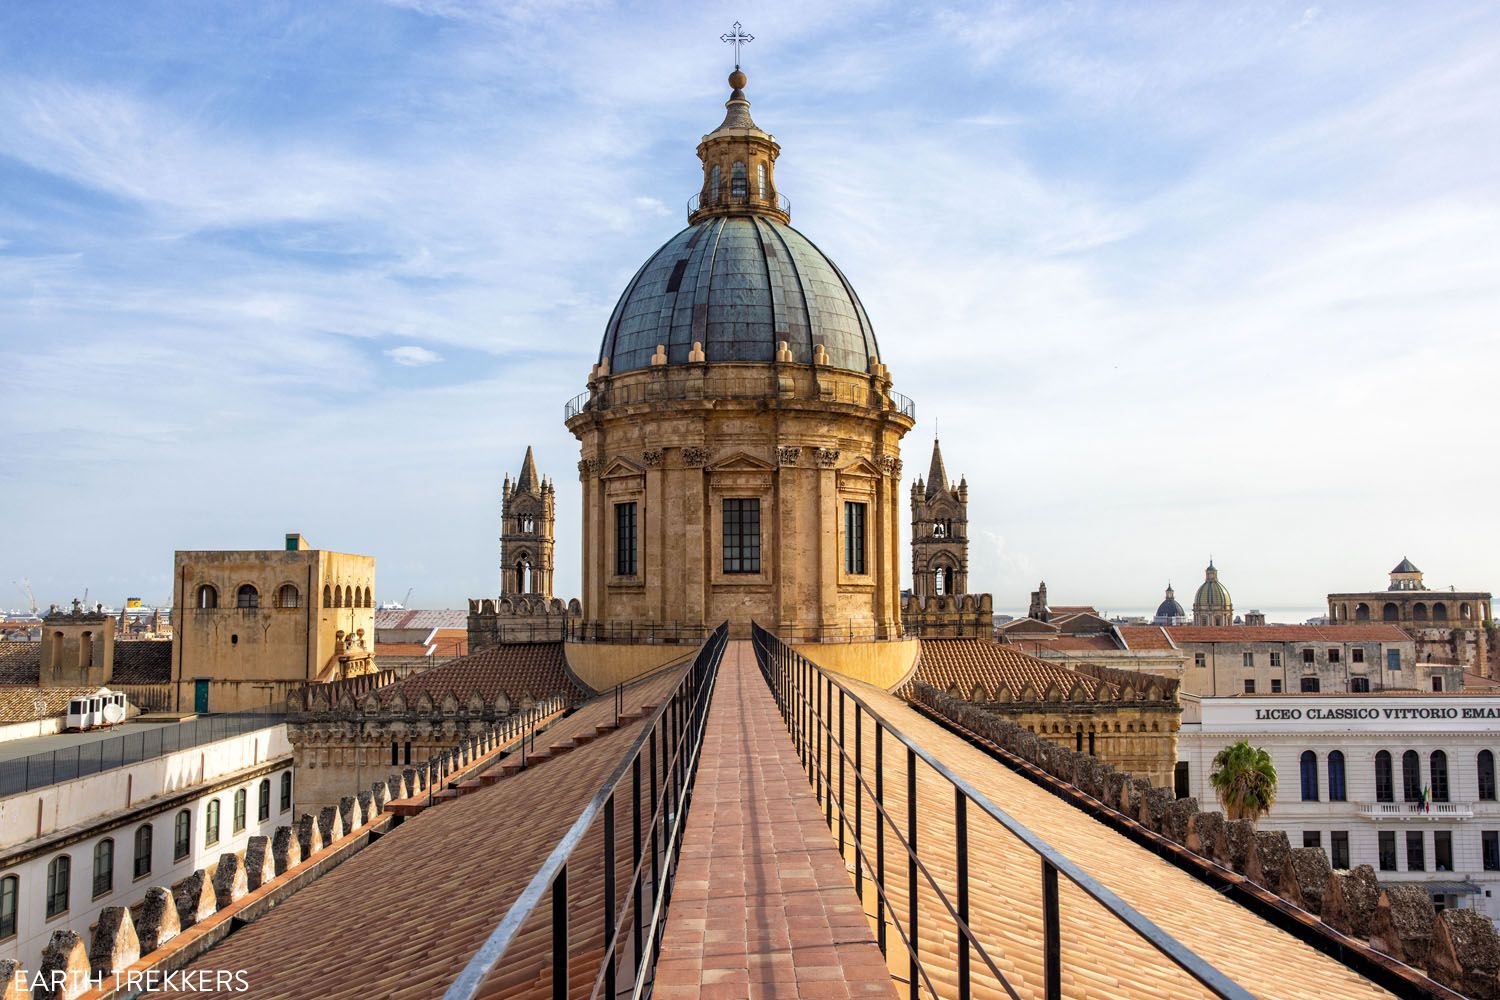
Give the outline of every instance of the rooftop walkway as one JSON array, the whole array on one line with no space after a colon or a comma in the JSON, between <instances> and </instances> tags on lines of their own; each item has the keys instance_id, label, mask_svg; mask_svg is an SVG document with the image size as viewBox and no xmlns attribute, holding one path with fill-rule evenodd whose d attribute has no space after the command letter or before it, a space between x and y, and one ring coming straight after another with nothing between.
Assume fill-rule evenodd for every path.
<instances>
[{"instance_id":1,"label":"rooftop walkway","mask_svg":"<svg viewBox=\"0 0 1500 1000\"><path fill-rule=\"evenodd\" d=\"M711 706L653 992L660 1000L805 997L810 998L895 997L895 989L835 841L814 798L770 692L760 674L749 641L735 641L726 649Z\"/></svg>"},{"instance_id":2,"label":"rooftop walkway","mask_svg":"<svg viewBox=\"0 0 1500 1000\"><path fill-rule=\"evenodd\" d=\"M1342 963L1321 953L994 760L884 691L854 681L847 685L881 716L998 806L1196 954L1261 1000L1335 1000L1392 996ZM971 927L1020 997L1042 997L1042 916L1038 856L997 823L971 807L967 822L971 893ZM1198 998L1213 995L1066 878L1059 879L1062 992L1063 997ZM947 780L919 761L917 768L919 854L951 899L956 871L954 792ZM927 884L920 878L921 960L941 996L957 996L957 943L951 919ZM885 807L905 828L907 761L898 743L885 738ZM887 838L888 893L904 922L907 904L905 855ZM1007 995L976 955L973 962L974 996L999 998ZM888 938L891 967L904 976L909 956L893 931ZM874 727L863 727L863 759L867 780L873 781ZM877 822L865 797L862 822L867 839ZM867 913L876 914L878 902L870 880L865 881ZM854 745L853 705L849 705L846 739ZM852 790L852 767L845 776ZM846 853L853 866L853 844Z\"/></svg>"}]
</instances>

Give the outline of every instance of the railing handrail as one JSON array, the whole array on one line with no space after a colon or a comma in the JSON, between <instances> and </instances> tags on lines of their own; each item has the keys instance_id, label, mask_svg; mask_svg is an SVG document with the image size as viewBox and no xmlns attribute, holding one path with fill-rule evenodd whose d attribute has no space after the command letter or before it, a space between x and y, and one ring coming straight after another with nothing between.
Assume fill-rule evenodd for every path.
<instances>
[{"instance_id":1,"label":"railing handrail","mask_svg":"<svg viewBox=\"0 0 1500 1000\"><path fill-rule=\"evenodd\" d=\"M1028 828L999 807L975 787L952 771L921 746L903 733L844 683L753 622L752 637L757 650L779 646L780 651L800 661L851 700L903 746L945 779L985 813L1088 895L1097 901L1150 944L1198 981L1220 996L1237 1000L1255 1000L1251 994L1086 872ZM840 754L845 754L840 736ZM819 717L819 726L827 724Z\"/></svg>"},{"instance_id":2,"label":"railing handrail","mask_svg":"<svg viewBox=\"0 0 1500 1000\"><path fill-rule=\"evenodd\" d=\"M774 391L734 391L720 390L706 392L701 384L695 382L687 385L666 385L635 383L625 385L603 384L597 389L588 389L567 401L564 407L565 421L588 410L657 402L663 400L753 400L775 395ZM881 392L878 387L868 382L834 384L831 397L805 401L870 406L869 394L883 397L890 409L909 419L916 420L915 400L888 388ZM861 377L866 374L850 369L839 369Z\"/></svg>"},{"instance_id":3,"label":"railing handrail","mask_svg":"<svg viewBox=\"0 0 1500 1000\"><path fill-rule=\"evenodd\" d=\"M499 962L528 917L532 915L544 895L551 890L595 820L602 814L621 783L639 758L646 743L654 737L659 723L685 685L689 683L699 663L695 662L641 724L640 731L611 773L563 836L484 942L444 993L444 1000L468 1000L478 994L484 981ZM716 630L699 654L709 657L706 667L712 669L722 655L727 636L727 623ZM565 971L553 968L553 976L566 975ZM668 794L668 786L663 786L662 795Z\"/></svg>"}]
</instances>

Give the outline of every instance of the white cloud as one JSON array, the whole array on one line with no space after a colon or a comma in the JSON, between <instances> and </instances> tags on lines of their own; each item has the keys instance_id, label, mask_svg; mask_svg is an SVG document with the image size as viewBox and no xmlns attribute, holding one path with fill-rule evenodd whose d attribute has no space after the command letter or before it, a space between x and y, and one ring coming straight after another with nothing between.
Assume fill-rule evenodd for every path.
<instances>
[{"instance_id":1,"label":"white cloud","mask_svg":"<svg viewBox=\"0 0 1500 1000\"><path fill-rule=\"evenodd\" d=\"M421 367L438 363L443 360L442 356L431 350L415 345L405 345L384 351L385 355L398 365L408 367Z\"/></svg>"}]
</instances>

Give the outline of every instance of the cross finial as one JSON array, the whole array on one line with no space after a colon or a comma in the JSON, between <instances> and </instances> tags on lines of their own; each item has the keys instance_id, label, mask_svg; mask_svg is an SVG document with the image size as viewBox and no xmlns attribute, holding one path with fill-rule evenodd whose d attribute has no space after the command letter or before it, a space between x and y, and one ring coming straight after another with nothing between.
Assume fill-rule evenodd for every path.
<instances>
[{"instance_id":1,"label":"cross finial","mask_svg":"<svg viewBox=\"0 0 1500 1000\"><path fill-rule=\"evenodd\" d=\"M731 32L721 35L721 41L726 43L733 44L735 48L735 70L740 69L740 54L741 46L754 40L753 36L743 30L741 23L737 21L733 24Z\"/></svg>"}]
</instances>

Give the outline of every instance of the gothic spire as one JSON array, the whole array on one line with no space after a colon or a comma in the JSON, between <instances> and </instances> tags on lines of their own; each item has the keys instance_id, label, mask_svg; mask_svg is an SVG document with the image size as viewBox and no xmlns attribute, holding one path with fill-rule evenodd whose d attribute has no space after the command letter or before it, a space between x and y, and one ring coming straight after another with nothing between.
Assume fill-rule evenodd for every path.
<instances>
[{"instance_id":1,"label":"gothic spire","mask_svg":"<svg viewBox=\"0 0 1500 1000\"><path fill-rule=\"evenodd\" d=\"M940 490L949 490L949 484L938 440L935 436L929 473L927 479L927 496L930 497Z\"/></svg>"},{"instance_id":2,"label":"gothic spire","mask_svg":"<svg viewBox=\"0 0 1500 1000\"><path fill-rule=\"evenodd\" d=\"M522 469L515 485L516 491L532 494L541 493L541 478L538 473L533 454L532 446L528 446L526 451Z\"/></svg>"}]
</instances>

